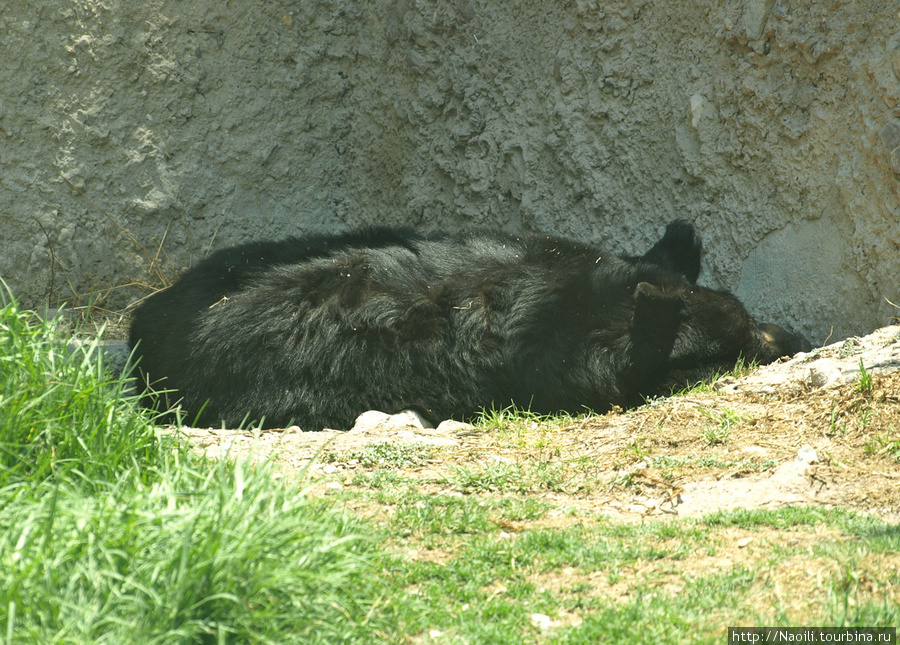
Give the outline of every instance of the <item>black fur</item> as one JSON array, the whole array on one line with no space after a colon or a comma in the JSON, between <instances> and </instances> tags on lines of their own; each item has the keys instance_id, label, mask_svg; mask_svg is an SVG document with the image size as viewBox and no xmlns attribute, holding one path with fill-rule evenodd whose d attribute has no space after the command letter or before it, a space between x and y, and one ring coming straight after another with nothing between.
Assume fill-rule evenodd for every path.
<instances>
[{"instance_id":1,"label":"black fur","mask_svg":"<svg viewBox=\"0 0 900 645\"><path fill-rule=\"evenodd\" d=\"M484 407L517 404L536 412L581 411L640 404L645 396L668 393L670 388L733 366L739 355L765 363L808 347L806 342L774 325L758 326L734 296L698 286L701 246L690 223L670 223L665 236L642 257L617 258L586 245L546 236L479 232L425 237L401 230L382 228L348 234L244 245L217 252L185 274L174 286L147 299L135 312L130 341L139 348L141 377L155 389L175 389L163 402L179 400L190 416L202 410L201 421L233 427L247 420L277 428L296 423L306 430L351 427L357 415L372 408L392 413L412 407L433 420L469 417Z\"/></svg>"}]
</instances>

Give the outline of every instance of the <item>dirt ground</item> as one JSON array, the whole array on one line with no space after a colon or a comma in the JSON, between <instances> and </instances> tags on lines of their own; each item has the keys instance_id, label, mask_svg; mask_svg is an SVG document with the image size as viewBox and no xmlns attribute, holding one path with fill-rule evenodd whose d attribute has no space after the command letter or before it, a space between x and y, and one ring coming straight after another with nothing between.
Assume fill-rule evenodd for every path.
<instances>
[{"instance_id":1,"label":"dirt ground","mask_svg":"<svg viewBox=\"0 0 900 645\"><path fill-rule=\"evenodd\" d=\"M656 400L638 409L573 420L525 419L509 424L443 424L436 429L419 427L404 420L348 431L303 432L298 428L262 432L187 428L180 429L205 453L215 458L227 452L239 458L262 459L273 454L278 470L286 474L306 470L316 487L326 492L366 485L356 475L386 467L387 461L371 457L376 446L424 448L418 459L392 461L389 468L421 492L452 494L484 492L533 496L558 507L577 510L579 515L606 515L626 521L653 518L691 517L721 510L769 508L792 504L809 504L856 509L896 523L900 518L900 326L893 326L767 366L741 378L727 377L685 395ZM527 525L532 528L563 520L553 513Z\"/></svg>"}]
</instances>

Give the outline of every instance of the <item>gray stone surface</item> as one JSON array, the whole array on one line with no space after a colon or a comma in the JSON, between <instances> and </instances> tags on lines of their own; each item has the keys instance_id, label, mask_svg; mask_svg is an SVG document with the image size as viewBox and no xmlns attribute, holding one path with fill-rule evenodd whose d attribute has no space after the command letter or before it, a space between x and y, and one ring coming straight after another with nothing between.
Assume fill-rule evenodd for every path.
<instances>
[{"instance_id":1,"label":"gray stone surface","mask_svg":"<svg viewBox=\"0 0 900 645\"><path fill-rule=\"evenodd\" d=\"M854 337L805 353L799 353L787 361L764 366L748 377L738 380L728 376L715 382L716 388L726 392L745 391L758 391L764 393L798 394L820 388L832 388L858 381L864 374L882 374L900 371L900 324L879 329L862 338Z\"/></svg>"},{"instance_id":2,"label":"gray stone surface","mask_svg":"<svg viewBox=\"0 0 900 645\"><path fill-rule=\"evenodd\" d=\"M167 282L213 248L248 240L376 223L411 225L422 229L485 226L514 230L537 229L603 242L615 251L641 252L674 216L695 221L706 240L705 283L736 291L756 315L799 329L816 345L868 332L889 322L900 302L900 161L900 19L895 2L798 2L783 0L675 3L624 0L567 2L456 0L327 0L300 3L85 0L6 2L0 16L0 272L26 306L69 298L120 308Z\"/></svg>"}]
</instances>

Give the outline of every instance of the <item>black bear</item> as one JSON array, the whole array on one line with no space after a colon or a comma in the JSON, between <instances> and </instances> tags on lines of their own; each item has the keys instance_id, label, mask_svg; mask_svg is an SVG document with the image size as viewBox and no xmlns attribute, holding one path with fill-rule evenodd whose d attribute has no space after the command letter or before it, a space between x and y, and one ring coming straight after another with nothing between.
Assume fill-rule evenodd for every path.
<instances>
[{"instance_id":1,"label":"black bear","mask_svg":"<svg viewBox=\"0 0 900 645\"><path fill-rule=\"evenodd\" d=\"M307 430L350 428L358 414L373 408L390 413L413 408L432 420L468 418L483 408L516 404L538 413L604 411L615 405L626 407L732 367L739 356L765 363L810 347L804 340L775 325L757 324L734 296L697 285L702 247L691 223L676 220L667 227L664 237L641 257L616 257L584 244L548 236L479 232L427 236L381 227L347 234L247 244L217 252L185 273L173 286L148 298L135 311L129 342L141 358L138 367L149 392L146 403L167 406L177 400L191 419L233 427L248 422L279 428L295 423ZM171 390L157 397L151 390Z\"/></svg>"}]
</instances>

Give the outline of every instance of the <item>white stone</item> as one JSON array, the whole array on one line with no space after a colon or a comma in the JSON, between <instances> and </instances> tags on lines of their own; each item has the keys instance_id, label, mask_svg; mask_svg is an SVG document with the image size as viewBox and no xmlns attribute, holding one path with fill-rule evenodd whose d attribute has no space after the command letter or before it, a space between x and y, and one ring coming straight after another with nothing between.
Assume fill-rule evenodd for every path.
<instances>
[{"instance_id":1,"label":"white stone","mask_svg":"<svg viewBox=\"0 0 900 645\"><path fill-rule=\"evenodd\" d=\"M549 616L539 613L532 613L530 616L531 624L543 631L547 631L553 627L553 622Z\"/></svg>"},{"instance_id":2,"label":"white stone","mask_svg":"<svg viewBox=\"0 0 900 645\"><path fill-rule=\"evenodd\" d=\"M397 414L391 415L390 420L390 424L397 427L410 426L422 429L433 428L433 426L430 422L417 412L413 410L405 410Z\"/></svg>"},{"instance_id":3,"label":"white stone","mask_svg":"<svg viewBox=\"0 0 900 645\"><path fill-rule=\"evenodd\" d=\"M456 433L470 431L474 429L474 425L467 423L449 419L441 422L436 429L438 433Z\"/></svg>"},{"instance_id":4,"label":"white stone","mask_svg":"<svg viewBox=\"0 0 900 645\"><path fill-rule=\"evenodd\" d=\"M818 463L819 460L816 452L810 445L804 445L799 450L795 458L795 461L809 464L812 463Z\"/></svg>"},{"instance_id":5,"label":"white stone","mask_svg":"<svg viewBox=\"0 0 900 645\"><path fill-rule=\"evenodd\" d=\"M362 433L371 432L386 424L390 420L391 415L379 411L371 410L358 415L353 427L349 432L354 433Z\"/></svg>"}]
</instances>

